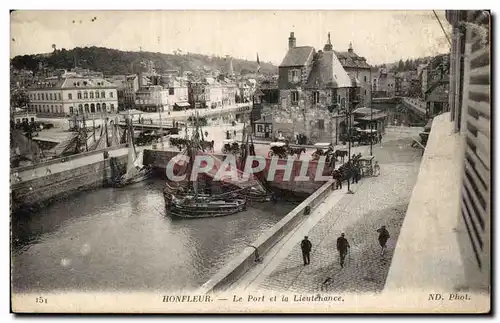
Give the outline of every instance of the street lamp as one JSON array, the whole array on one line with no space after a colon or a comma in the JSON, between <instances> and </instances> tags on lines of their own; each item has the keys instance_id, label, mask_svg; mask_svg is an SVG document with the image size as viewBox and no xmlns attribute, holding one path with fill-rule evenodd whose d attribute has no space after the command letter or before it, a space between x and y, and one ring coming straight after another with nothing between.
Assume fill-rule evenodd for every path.
<instances>
[{"instance_id":1,"label":"street lamp","mask_svg":"<svg viewBox=\"0 0 500 323\"><path fill-rule=\"evenodd\" d=\"M373 154L373 131L372 133L373 127L373 111L372 104L370 104L370 156L374 155Z\"/></svg>"},{"instance_id":2,"label":"street lamp","mask_svg":"<svg viewBox=\"0 0 500 323\"><path fill-rule=\"evenodd\" d=\"M356 92L356 86L352 86L348 88L348 101L346 105L347 128L348 130L348 165L350 174L355 176L353 173L353 168L351 162L351 134L352 130L351 113L352 108L357 102L356 95L355 90ZM355 193L350 190L350 178L348 178L348 183L347 194L353 194Z\"/></svg>"}]
</instances>

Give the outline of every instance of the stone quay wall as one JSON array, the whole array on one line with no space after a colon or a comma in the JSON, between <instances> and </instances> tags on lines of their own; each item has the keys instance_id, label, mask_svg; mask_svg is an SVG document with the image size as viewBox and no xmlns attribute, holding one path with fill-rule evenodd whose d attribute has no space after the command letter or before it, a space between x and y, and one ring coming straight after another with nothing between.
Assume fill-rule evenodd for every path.
<instances>
[{"instance_id":1,"label":"stone quay wall","mask_svg":"<svg viewBox=\"0 0 500 323\"><path fill-rule=\"evenodd\" d=\"M12 212L23 208L42 207L54 200L66 197L78 191L101 187L107 184L111 178L125 171L127 160L127 155L117 157L113 157L80 167L55 173L14 184L11 187L11 206Z\"/></svg>"},{"instance_id":2,"label":"stone quay wall","mask_svg":"<svg viewBox=\"0 0 500 323\"><path fill-rule=\"evenodd\" d=\"M316 172L318 167L323 167L322 175L326 176L331 173L329 167L322 163L310 161L308 165L307 172L308 181L296 181L293 179L299 176L302 165L306 161L296 160L295 159L291 173L290 180L288 181L283 179L285 172L284 170L277 169L273 180L269 182L271 189L290 193L296 195L306 197L313 193L325 183L325 180L316 180ZM166 166L171 159L178 154L178 152L172 151L148 150L144 150L144 164L147 165L149 164L156 168L158 173L166 177L165 172ZM266 179L267 178L271 162L271 158L266 158L266 166L262 172ZM214 154L214 156L222 160L228 155ZM288 160L279 160L277 165L285 165Z\"/></svg>"},{"instance_id":3,"label":"stone quay wall","mask_svg":"<svg viewBox=\"0 0 500 323\"><path fill-rule=\"evenodd\" d=\"M323 202L334 189L334 180L329 180L299 205L290 212L269 230L262 235L248 247L244 249L240 255L235 258L218 272L197 291L200 293L210 293L224 291L245 274L250 268L256 264L256 258L258 254L260 257L264 255L277 243L313 212L316 207Z\"/></svg>"}]
</instances>

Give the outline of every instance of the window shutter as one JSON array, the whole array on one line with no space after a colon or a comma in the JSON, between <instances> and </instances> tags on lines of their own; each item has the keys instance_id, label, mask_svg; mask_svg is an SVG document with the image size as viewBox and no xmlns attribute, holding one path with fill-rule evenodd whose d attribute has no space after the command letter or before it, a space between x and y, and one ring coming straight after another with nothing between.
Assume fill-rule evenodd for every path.
<instances>
[{"instance_id":1,"label":"window shutter","mask_svg":"<svg viewBox=\"0 0 500 323\"><path fill-rule=\"evenodd\" d=\"M468 19L466 36L468 44L464 64L464 90L463 123L465 127L461 130L465 133L465 154L463 180L461 192L461 213L474 255L470 257L475 259L479 270L483 273L485 278L489 276L490 258L490 223L491 207L490 203L491 175L490 171L491 165L490 147L491 139L490 125L491 117L490 94L490 31L489 16L485 18L481 11L470 11Z\"/></svg>"},{"instance_id":2,"label":"window shutter","mask_svg":"<svg viewBox=\"0 0 500 323\"><path fill-rule=\"evenodd\" d=\"M290 70L288 72L288 78L289 82L293 82L293 72L294 71Z\"/></svg>"}]
</instances>

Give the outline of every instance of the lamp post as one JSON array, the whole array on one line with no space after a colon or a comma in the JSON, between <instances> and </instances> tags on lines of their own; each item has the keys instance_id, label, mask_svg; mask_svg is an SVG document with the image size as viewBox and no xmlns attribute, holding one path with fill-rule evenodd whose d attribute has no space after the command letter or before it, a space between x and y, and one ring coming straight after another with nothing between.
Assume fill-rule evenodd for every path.
<instances>
[{"instance_id":1,"label":"lamp post","mask_svg":"<svg viewBox=\"0 0 500 323\"><path fill-rule=\"evenodd\" d=\"M373 131L373 109L371 103L370 106L370 156L374 155L373 154L373 134L372 129Z\"/></svg>"},{"instance_id":2,"label":"lamp post","mask_svg":"<svg viewBox=\"0 0 500 323\"><path fill-rule=\"evenodd\" d=\"M352 125L351 118L351 112L352 107L356 104L356 97L355 99L356 93L355 94L356 86L352 86L348 88L348 101L346 105L347 126L348 134L348 163L349 167L348 172L352 175L354 175L353 168L351 162L351 129ZM353 194L355 193L350 190L350 178L348 178L348 183L347 194Z\"/></svg>"}]
</instances>

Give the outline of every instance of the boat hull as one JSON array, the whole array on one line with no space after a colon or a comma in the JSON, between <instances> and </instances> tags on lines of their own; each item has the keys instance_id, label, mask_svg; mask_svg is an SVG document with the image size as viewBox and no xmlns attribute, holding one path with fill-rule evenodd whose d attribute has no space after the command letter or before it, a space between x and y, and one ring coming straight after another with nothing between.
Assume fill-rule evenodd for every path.
<instances>
[{"instance_id":1,"label":"boat hull","mask_svg":"<svg viewBox=\"0 0 500 323\"><path fill-rule=\"evenodd\" d=\"M112 182L112 186L115 187L120 188L118 187L123 187L136 183L149 179L152 175L152 171L151 169L147 169L145 170L140 172L135 176L125 181L119 179Z\"/></svg>"},{"instance_id":2,"label":"boat hull","mask_svg":"<svg viewBox=\"0 0 500 323\"><path fill-rule=\"evenodd\" d=\"M183 218L205 218L226 216L238 213L246 209L246 200L242 199L213 199L208 195L200 195L200 199L187 200L183 203L168 196L168 194L164 194L167 211L172 217Z\"/></svg>"}]
</instances>

